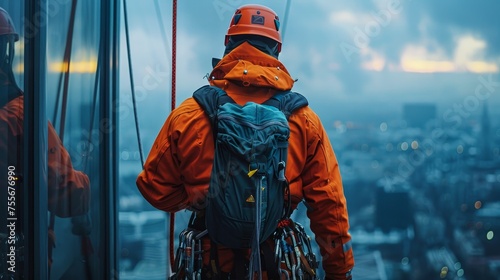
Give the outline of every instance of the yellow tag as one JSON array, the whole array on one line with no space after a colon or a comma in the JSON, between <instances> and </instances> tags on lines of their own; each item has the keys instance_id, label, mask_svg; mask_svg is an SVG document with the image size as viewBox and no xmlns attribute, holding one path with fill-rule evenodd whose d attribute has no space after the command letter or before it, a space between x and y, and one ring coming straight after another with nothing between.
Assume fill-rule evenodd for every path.
<instances>
[{"instance_id":1,"label":"yellow tag","mask_svg":"<svg viewBox=\"0 0 500 280\"><path fill-rule=\"evenodd\" d=\"M248 177L252 177L258 170L259 169L253 169L255 170L250 170L248 173Z\"/></svg>"},{"instance_id":2,"label":"yellow tag","mask_svg":"<svg viewBox=\"0 0 500 280\"><path fill-rule=\"evenodd\" d=\"M246 200L246 202L249 202L254 203L255 201L254 197L252 196L254 195L250 195Z\"/></svg>"}]
</instances>

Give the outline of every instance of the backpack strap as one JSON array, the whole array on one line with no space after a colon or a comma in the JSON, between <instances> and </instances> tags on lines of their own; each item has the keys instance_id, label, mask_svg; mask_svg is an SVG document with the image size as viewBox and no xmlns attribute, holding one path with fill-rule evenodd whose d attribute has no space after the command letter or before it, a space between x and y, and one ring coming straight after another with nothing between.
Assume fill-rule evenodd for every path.
<instances>
[{"instance_id":1,"label":"backpack strap","mask_svg":"<svg viewBox=\"0 0 500 280\"><path fill-rule=\"evenodd\" d=\"M226 103L236 103L224 90L214 86L206 85L200 88L193 93L193 97L206 113L212 122L215 120L218 107ZM264 105L268 105L276 107L284 113L287 119L288 119L295 110L308 105L308 101L304 96L299 93L291 91L283 91L277 93L272 97L263 103Z\"/></svg>"},{"instance_id":2,"label":"backpack strap","mask_svg":"<svg viewBox=\"0 0 500 280\"><path fill-rule=\"evenodd\" d=\"M208 116L212 124L214 124L217 114L217 110L220 105L227 103L235 103L235 101L229 96L227 94L224 90L214 86L209 85L205 85L200 88L193 93L193 97L202 108Z\"/></svg>"},{"instance_id":3,"label":"backpack strap","mask_svg":"<svg viewBox=\"0 0 500 280\"><path fill-rule=\"evenodd\" d=\"M296 92L290 91L277 92L273 97L272 97L263 103L265 105L270 105L275 107L282 111L285 115L287 120L294 111L300 108L308 105L308 100L302 95Z\"/></svg>"},{"instance_id":4,"label":"backpack strap","mask_svg":"<svg viewBox=\"0 0 500 280\"><path fill-rule=\"evenodd\" d=\"M209 118L210 122L213 132L213 136L214 144L216 143L217 131L217 111L220 106L226 103L236 103L223 89L213 86L209 85L205 85L200 88L193 93L193 97L197 103L201 106L205 113Z\"/></svg>"},{"instance_id":5,"label":"backpack strap","mask_svg":"<svg viewBox=\"0 0 500 280\"><path fill-rule=\"evenodd\" d=\"M269 99L262 104L267 105L273 106L277 108L282 111L286 118L288 120L292 113L296 110L300 108L304 107L308 105L308 100L302 95L296 92L290 91L283 91L277 93ZM288 199L288 206L285 207L285 211L283 217L283 219L289 218L291 214L291 193L289 187L288 180L285 186Z\"/></svg>"}]
</instances>

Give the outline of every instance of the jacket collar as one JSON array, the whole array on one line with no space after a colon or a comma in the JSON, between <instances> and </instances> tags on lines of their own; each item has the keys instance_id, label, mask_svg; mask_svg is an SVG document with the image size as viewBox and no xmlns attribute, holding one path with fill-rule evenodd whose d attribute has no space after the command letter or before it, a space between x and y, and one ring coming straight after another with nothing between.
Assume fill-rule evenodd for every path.
<instances>
[{"instance_id":1,"label":"jacket collar","mask_svg":"<svg viewBox=\"0 0 500 280\"><path fill-rule=\"evenodd\" d=\"M245 86L273 88L280 91L289 90L293 87L294 81L285 67L280 61L273 57L262 52L245 42L223 57L214 68L209 76L209 80L210 84L223 88L229 82Z\"/></svg>"}]
</instances>

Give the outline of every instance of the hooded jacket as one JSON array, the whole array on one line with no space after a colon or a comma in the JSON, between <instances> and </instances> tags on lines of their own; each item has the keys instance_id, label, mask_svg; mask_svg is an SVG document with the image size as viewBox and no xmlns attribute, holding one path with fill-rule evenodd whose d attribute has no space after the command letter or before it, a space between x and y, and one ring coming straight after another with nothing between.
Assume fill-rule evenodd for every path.
<instances>
[{"instance_id":1,"label":"hooded jacket","mask_svg":"<svg viewBox=\"0 0 500 280\"><path fill-rule=\"evenodd\" d=\"M286 176L289 181L293 208L304 199L310 207L307 212L311 229L314 233L322 255L322 263L328 279L346 279L346 273L352 269L354 262L350 241L347 207L337 160L329 140L319 118L311 108L307 106L295 111L289 118L290 132ZM186 208L199 209L203 207L208 188L214 153L214 146L210 122L202 109L193 98L188 98L170 114L154 142L143 169L136 181L138 188L147 201L157 208L169 212L175 212ZM290 90L293 86L294 81L285 67L279 60L262 52L245 42L223 57L209 75L209 83L222 89L240 105L250 101L262 103L278 91Z\"/></svg>"}]
</instances>

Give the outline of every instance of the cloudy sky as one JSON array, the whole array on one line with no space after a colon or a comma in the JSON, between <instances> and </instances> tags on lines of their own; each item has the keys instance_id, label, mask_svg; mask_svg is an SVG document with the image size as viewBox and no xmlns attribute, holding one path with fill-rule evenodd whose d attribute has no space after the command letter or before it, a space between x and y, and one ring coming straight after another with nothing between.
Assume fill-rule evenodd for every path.
<instances>
[{"instance_id":1,"label":"cloudy sky","mask_svg":"<svg viewBox=\"0 0 500 280\"><path fill-rule=\"evenodd\" d=\"M241 5L251 3L265 4L277 12L281 18L284 43L280 59L287 67L293 77L299 79L294 88L308 97L311 104L325 121L356 119L362 111L367 118L378 116L382 118L397 115L404 102L435 102L441 112L460 107L475 113L480 111L479 101L487 101L493 113L500 102L500 15L500 2L492 0L467 1L447 0L360 0L356 1L308 0L269 1L217 0L204 1L194 0L183 0L178 2L177 51L177 105L198 87L207 83L202 77L211 70L211 57L220 57L223 51L224 36L234 10ZM161 3L157 7L154 1L129 1L129 21L136 80L154 71L170 75L171 3ZM138 109L144 111L156 111L153 106L160 106L170 93L170 80L164 77L158 92L148 94ZM161 37L160 18L167 35ZM126 88L127 78L123 77L122 82ZM124 44L121 55L125 53Z\"/></svg>"}]
</instances>

